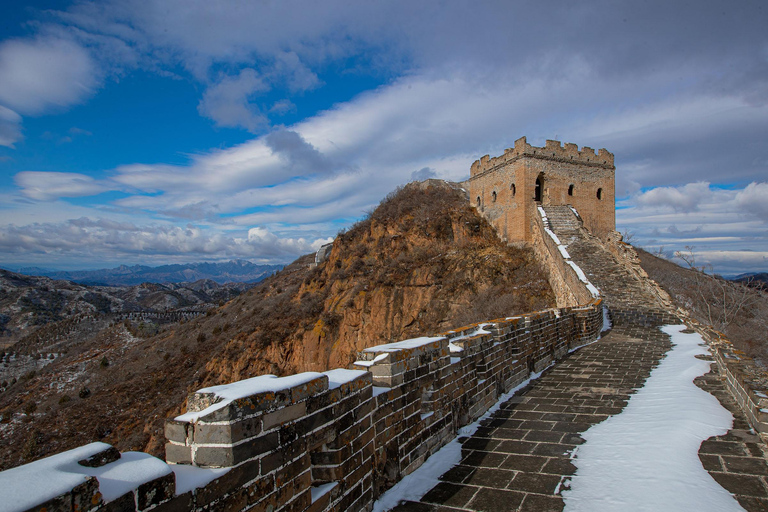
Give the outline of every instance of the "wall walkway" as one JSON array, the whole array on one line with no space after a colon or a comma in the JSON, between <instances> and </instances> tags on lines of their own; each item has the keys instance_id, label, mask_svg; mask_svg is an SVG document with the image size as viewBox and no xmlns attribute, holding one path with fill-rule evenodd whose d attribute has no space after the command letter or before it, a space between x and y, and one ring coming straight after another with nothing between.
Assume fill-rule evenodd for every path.
<instances>
[{"instance_id":1,"label":"wall walkway","mask_svg":"<svg viewBox=\"0 0 768 512\"><path fill-rule=\"evenodd\" d=\"M439 483L424 495L420 502L406 502L393 509L398 512L463 511L558 511L564 508L562 496L576 470L571 459L578 446L584 443L581 433L623 410L631 396L640 388L671 347L670 338L656 327L663 324L677 324L681 322L664 303L664 296L645 282L588 233L573 229L572 221L560 226L551 220L558 217L547 208L548 225L576 263L600 290L610 310L615 325L598 342L582 348L554 366L505 403L469 437L459 439L462 444L461 462L441 475ZM750 427L746 417L724 385L720 367L713 365L712 372L697 380L698 385L716 396L735 417L734 428L727 435L711 438L700 445L699 456L704 467L718 483L734 495L746 511L768 511L768 466L764 452L765 445Z\"/></svg>"}]
</instances>

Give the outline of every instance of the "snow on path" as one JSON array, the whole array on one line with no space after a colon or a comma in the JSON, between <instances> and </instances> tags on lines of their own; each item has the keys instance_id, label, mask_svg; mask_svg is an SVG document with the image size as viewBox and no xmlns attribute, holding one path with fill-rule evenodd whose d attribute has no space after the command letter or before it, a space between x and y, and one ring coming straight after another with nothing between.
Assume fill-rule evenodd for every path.
<instances>
[{"instance_id":1,"label":"snow on path","mask_svg":"<svg viewBox=\"0 0 768 512\"><path fill-rule=\"evenodd\" d=\"M697 512L722 512L743 510L732 495L719 485L703 467L698 457L700 443L710 437L724 434L732 427L733 417L713 396L697 387L693 382L694 378L708 372L711 363L693 357L707 352L700 335L681 333L685 325L663 326L662 331L672 336L673 348L653 371L643 387L631 397L624 411L591 428L581 435L587 442L577 448L573 462L578 467L569 489L562 492L566 512L633 511L660 511L693 510Z\"/></svg>"},{"instance_id":2,"label":"snow on path","mask_svg":"<svg viewBox=\"0 0 768 512\"><path fill-rule=\"evenodd\" d=\"M489 418L520 390L527 386L531 381L539 378L543 372L531 373L529 378L506 393L500 396L497 402L476 421L459 429L457 437L452 440L431 456L417 469L412 474L408 475L378 498L373 507L373 512L384 512L396 507L403 500L419 501L429 490L440 483L439 476L460 463L461 457L461 444L458 437L471 437L479 427L482 421Z\"/></svg>"}]
</instances>

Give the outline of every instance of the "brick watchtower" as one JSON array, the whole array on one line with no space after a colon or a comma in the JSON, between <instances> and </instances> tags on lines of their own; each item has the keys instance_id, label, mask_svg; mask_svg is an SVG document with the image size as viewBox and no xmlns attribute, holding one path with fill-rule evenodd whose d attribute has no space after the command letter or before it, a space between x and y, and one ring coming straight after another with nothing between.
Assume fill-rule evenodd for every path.
<instances>
[{"instance_id":1,"label":"brick watchtower","mask_svg":"<svg viewBox=\"0 0 768 512\"><path fill-rule=\"evenodd\" d=\"M525 136L515 141L514 148L506 149L503 155L493 158L486 155L472 164L469 179L465 183L470 195L470 200L496 228L501 238L509 242L532 242L531 222L538 206L569 205L575 208L584 221L584 225L591 233L600 236L615 230L615 176L614 155L603 148L596 153L592 148L583 147L580 151L576 144L566 143L564 148L559 141L547 140L544 147L536 147L527 143Z\"/></svg>"}]
</instances>

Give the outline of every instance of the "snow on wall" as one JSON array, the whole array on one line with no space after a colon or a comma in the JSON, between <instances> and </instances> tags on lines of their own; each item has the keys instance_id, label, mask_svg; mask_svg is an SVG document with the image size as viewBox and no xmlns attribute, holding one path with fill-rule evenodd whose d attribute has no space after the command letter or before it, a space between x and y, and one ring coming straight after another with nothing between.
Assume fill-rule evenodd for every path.
<instances>
[{"instance_id":1,"label":"snow on wall","mask_svg":"<svg viewBox=\"0 0 768 512\"><path fill-rule=\"evenodd\" d=\"M543 223L545 232L554 242L557 247L559 252L565 261L574 271L581 282L583 283L594 298L597 298L601 295L599 289L590 282L581 268L574 262L572 260L567 250L567 245L563 244L554 232L549 227L549 222L545 211L542 206L538 206L538 211ZM571 209L578 218L578 214L572 206Z\"/></svg>"}]
</instances>

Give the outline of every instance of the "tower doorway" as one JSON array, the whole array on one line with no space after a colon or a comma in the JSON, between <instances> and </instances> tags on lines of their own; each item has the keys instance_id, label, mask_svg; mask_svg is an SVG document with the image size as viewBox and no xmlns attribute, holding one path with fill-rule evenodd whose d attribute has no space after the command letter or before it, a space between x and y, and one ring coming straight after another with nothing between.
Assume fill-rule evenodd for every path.
<instances>
[{"instance_id":1,"label":"tower doorway","mask_svg":"<svg viewBox=\"0 0 768 512\"><path fill-rule=\"evenodd\" d=\"M543 180L541 175L537 177L535 184L535 188L534 199L537 202L542 202Z\"/></svg>"}]
</instances>

